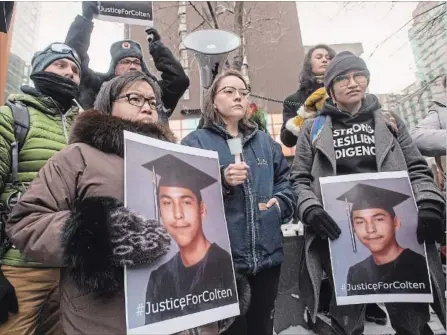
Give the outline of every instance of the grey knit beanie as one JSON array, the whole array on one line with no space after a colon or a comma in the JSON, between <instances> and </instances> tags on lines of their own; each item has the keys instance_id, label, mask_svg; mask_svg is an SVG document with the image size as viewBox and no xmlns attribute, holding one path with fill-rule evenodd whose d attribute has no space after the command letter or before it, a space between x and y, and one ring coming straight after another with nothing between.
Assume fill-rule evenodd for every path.
<instances>
[{"instance_id":1,"label":"grey knit beanie","mask_svg":"<svg viewBox=\"0 0 447 335\"><path fill-rule=\"evenodd\" d=\"M75 57L72 52L58 52L52 50L51 45L57 43L52 43L46 48L42 51L36 52L33 57L31 62L32 68L31 75L37 72L44 71L50 64L59 59L68 59L74 62L78 68L81 73L81 66L79 58ZM65 46L69 49L73 49L68 46Z\"/></svg>"},{"instance_id":2,"label":"grey knit beanie","mask_svg":"<svg viewBox=\"0 0 447 335\"><path fill-rule=\"evenodd\" d=\"M324 85L327 91L329 92L335 78L340 75L352 70L364 70L368 71L366 64L363 59L359 57L348 51L344 51L337 54L330 62L326 70L324 78Z\"/></svg>"}]
</instances>

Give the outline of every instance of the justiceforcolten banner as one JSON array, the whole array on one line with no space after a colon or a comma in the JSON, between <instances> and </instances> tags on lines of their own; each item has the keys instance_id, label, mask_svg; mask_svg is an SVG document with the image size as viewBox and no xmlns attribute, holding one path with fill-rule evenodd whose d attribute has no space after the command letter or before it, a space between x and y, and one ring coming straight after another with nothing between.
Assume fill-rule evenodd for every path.
<instances>
[{"instance_id":1,"label":"justiceforcolten banner","mask_svg":"<svg viewBox=\"0 0 447 335\"><path fill-rule=\"evenodd\" d=\"M99 7L100 11L98 19L102 20L128 24L133 25L142 25L148 27L153 27L153 3L148 1L139 2L125 1L108 1L106 2L100 2Z\"/></svg>"},{"instance_id":2,"label":"justiceforcolten banner","mask_svg":"<svg viewBox=\"0 0 447 335\"><path fill-rule=\"evenodd\" d=\"M320 178L324 208L339 226L342 232L339 238L329 242L333 276L336 293L337 305L360 304L378 302L405 302L432 303L433 299L426 255L425 246L418 244L416 232L418 219L417 208L407 171L357 174Z\"/></svg>"},{"instance_id":3,"label":"justiceforcolten banner","mask_svg":"<svg viewBox=\"0 0 447 335\"><path fill-rule=\"evenodd\" d=\"M239 315L238 299L227 226L224 211L220 180L220 171L217 153L166 142L131 133L125 131L125 201L127 206L146 218L155 220L166 229L171 239L170 251L154 263L125 270L126 313L128 334L171 334L234 316Z\"/></svg>"}]
</instances>

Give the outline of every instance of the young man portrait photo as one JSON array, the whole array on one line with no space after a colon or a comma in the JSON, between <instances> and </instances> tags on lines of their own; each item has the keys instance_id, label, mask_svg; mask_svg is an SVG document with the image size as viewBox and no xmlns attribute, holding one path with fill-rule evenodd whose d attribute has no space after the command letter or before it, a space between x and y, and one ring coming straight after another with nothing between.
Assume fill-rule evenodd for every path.
<instances>
[{"instance_id":1,"label":"young man portrait photo","mask_svg":"<svg viewBox=\"0 0 447 335\"><path fill-rule=\"evenodd\" d=\"M231 256L228 252L208 239L202 226L214 218L207 218L207 206L200 192L218 181L214 178L171 154L167 154L155 160L145 164L143 166L160 177L156 190L158 210L161 222L178 246L179 251L168 261L152 272L149 279L146 295L146 325L169 319L235 303L237 302L237 296Z\"/></svg>"},{"instance_id":2,"label":"young man portrait photo","mask_svg":"<svg viewBox=\"0 0 447 335\"><path fill-rule=\"evenodd\" d=\"M371 252L371 256L349 268L347 279L347 290L348 296L374 294L388 294L431 293L431 290L426 259L424 256L400 245L396 237L398 231L405 225L395 213L394 207L407 200L412 201L410 196L397 192L365 184L358 184L336 199L342 201L352 203L350 221L354 235L353 240L357 239Z\"/></svg>"}]
</instances>

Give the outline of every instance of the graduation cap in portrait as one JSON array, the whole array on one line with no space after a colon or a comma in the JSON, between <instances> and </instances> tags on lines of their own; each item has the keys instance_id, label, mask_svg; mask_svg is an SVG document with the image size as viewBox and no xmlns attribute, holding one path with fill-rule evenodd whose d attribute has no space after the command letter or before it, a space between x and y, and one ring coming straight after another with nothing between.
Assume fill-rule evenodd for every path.
<instances>
[{"instance_id":1,"label":"graduation cap in portrait","mask_svg":"<svg viewBox=\"0 0 447 335\"><path fill-rule=\"evenodd\" d=\"M394 207L411 197L408 195L375 186L359 183L337 198L339 200L345 202L347 206L346 212L349 222L350 234L353 250L355 253L357 252L356 243L352 222L352 211L375 208L380 208L388 212L393 216L395 216Z\"/></svg>"},{"instance_id":2,"label":"graduation cap in portrait","mask_svg":"<svg viewBox=\"0 0 447 335\"><path fill-rule=\"evenodd\" d=\"M217 179L171 154L167 154L154 160L144 164L142 166L152 172L152 178L154 202L156 216L156 220L159 221L158 196L158 191L161 186L185 188L191 190L196 196L199 202L202 200L201 191L211 185L218 181ZM160 177L157 183L157 176Z\"/></svg>"}]
</instances>

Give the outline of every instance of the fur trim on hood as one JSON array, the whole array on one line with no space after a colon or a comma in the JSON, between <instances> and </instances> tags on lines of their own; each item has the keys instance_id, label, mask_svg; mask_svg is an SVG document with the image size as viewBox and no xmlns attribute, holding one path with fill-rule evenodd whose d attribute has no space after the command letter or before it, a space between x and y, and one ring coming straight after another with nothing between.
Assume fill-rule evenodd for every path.
<instances>
[{"instance_id":1,"label":"fur trim on hood","mask_svg":"<svg viewBox=\"0 0 447 335\"><path fill-rule=\"evenodd\" d=\"M78 143L83 143L93 147L103 152L115 154L124 158L124 130L131 132L169 142L176 143L175 137L171 131L163 125L156 123L148 124L126 120L110 115L105 114L92 109L84 112L78 115L71 129L69 144Z\"/></svg>"}]
</instances>

